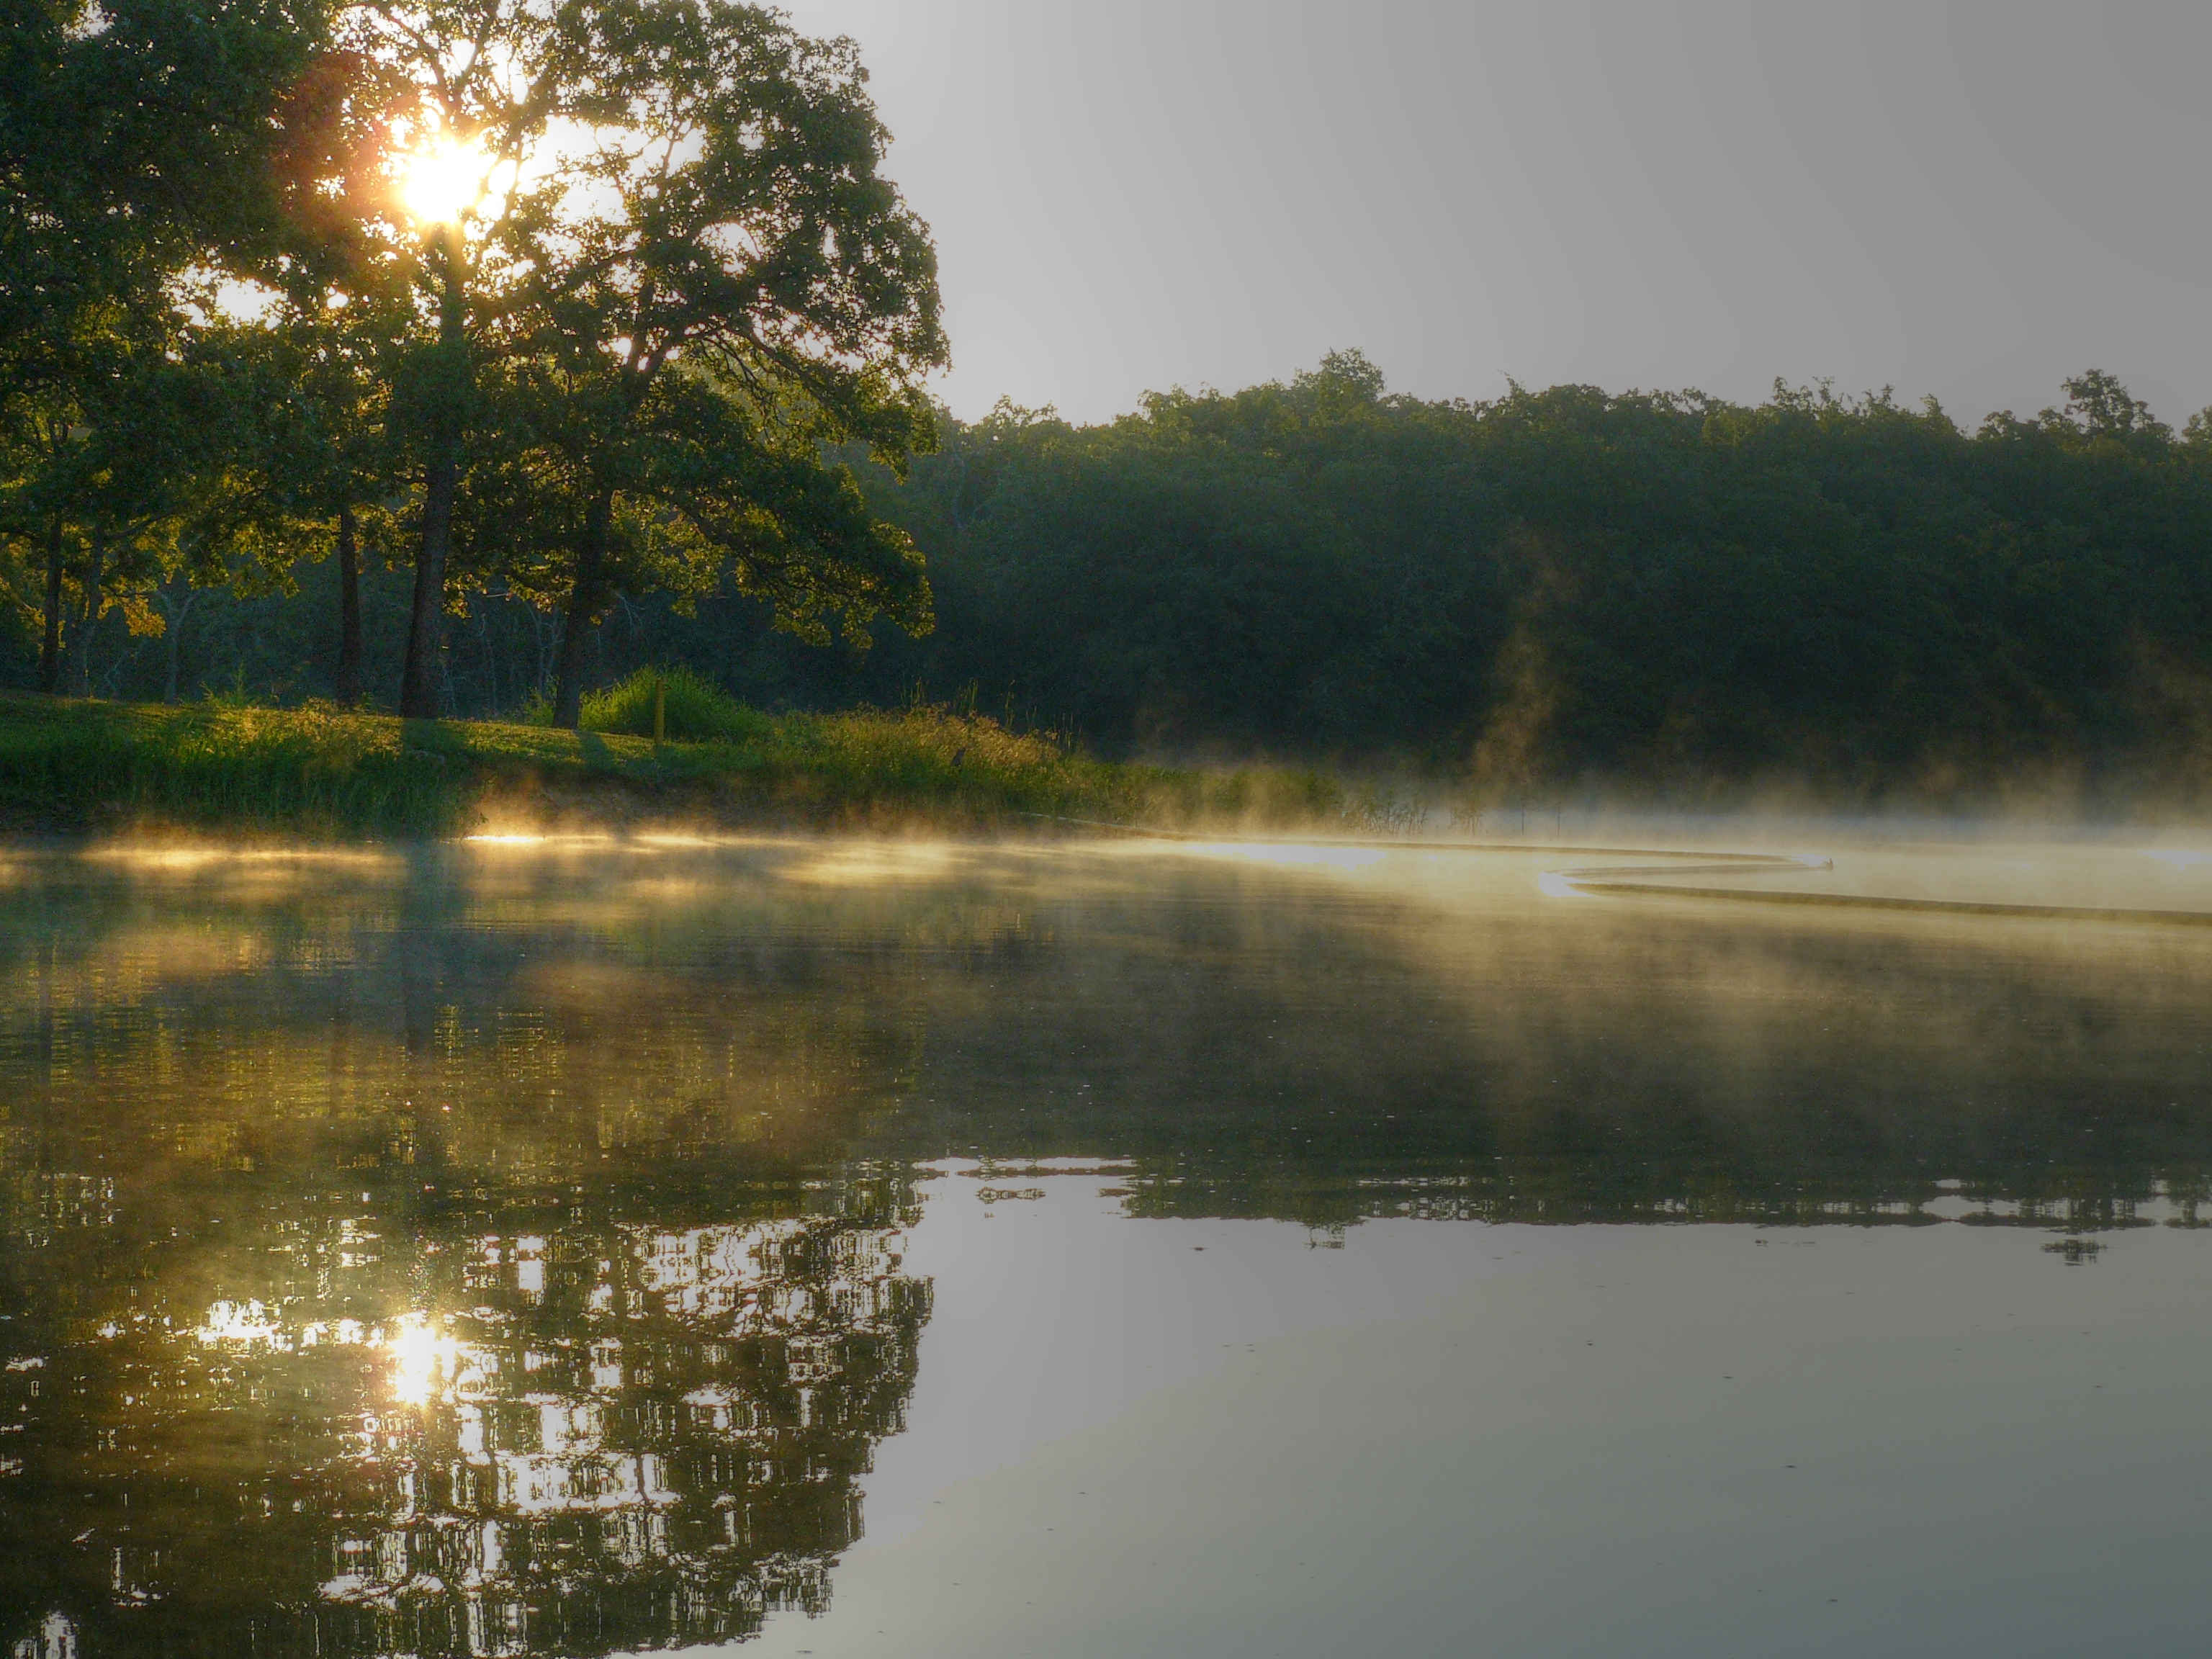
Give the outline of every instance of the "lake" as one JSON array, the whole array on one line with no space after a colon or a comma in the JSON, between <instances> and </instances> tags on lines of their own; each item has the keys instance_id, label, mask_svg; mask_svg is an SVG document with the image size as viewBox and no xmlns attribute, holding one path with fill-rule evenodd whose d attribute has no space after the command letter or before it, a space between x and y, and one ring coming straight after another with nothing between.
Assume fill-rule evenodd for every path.
<instances>
[{"instance_id":1,"label":"lake","mask_svg":"<svg viewBox=\"0 0 2212 1659\"><path fill-rule=\"evenodd\" d=\"M2195 1650L2212 1524L2212 859L2185 847L1813 845L1792 862L1565 851L1145 841L1006 844L664 836L329 851L18 848L0 860L0 1642L21 1659L137 1656L602 1655L675 1648L825 1656L1753 1656Z\"/></svg>"}]
</instances>

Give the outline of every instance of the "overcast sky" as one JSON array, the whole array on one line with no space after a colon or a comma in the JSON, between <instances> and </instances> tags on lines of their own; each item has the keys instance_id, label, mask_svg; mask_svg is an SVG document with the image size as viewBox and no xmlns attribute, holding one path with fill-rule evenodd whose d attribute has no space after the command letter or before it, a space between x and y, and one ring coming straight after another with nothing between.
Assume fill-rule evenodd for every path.
<instances>
[{"instance_id":1,"label":"overcast sky","mask_svg":"<svg viewBox=\"0 0 2212 1659\"><path fill-rule=\"evenodd\" d=\"M2062 376L2104 367L2174 422L2212 399L2211 4L1694 3L1674 0L1368 0L1363 4L1256 4L1254 0L790 0L800 27L857 39L894 141L891 171L936 233L955 362L942 394L970 417L1003 395L1089 421L1130 409L1144 390L1283 378L1336 346L1364 349L1401 392L1487 398L1506 381L1682 388L1756 400L1777 377L1937 397L1962 420L2057 402Z\"/></svg>"}]
</instances>

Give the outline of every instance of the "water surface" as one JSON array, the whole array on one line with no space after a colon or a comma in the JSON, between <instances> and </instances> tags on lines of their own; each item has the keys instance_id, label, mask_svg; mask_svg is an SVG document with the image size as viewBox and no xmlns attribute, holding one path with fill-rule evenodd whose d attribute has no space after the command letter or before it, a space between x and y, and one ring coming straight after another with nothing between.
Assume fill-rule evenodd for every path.
<instances>
[{"instance_id":1,"label":"water surface","mask_svg":"<svg viewBox=\"0 0 2212 1659\"><path fill-rule=\"evenodd\" d=\"M1765 905L1651 893L1579 896L1543 878L1578 857L1327 847L1000 846L672 839L293 854L20 852L1 863L0 1637L24 1654L601 1654L723 1644L755 1654L1676 1654L2059 1652L2191 1640L2211 1521L2206 1376L2212 928L2152 922ZM2212 862L2185 849L1844 850L1833 867L1736 881L1824 892L2212 912Z\"/></svg>"}]
</instances>

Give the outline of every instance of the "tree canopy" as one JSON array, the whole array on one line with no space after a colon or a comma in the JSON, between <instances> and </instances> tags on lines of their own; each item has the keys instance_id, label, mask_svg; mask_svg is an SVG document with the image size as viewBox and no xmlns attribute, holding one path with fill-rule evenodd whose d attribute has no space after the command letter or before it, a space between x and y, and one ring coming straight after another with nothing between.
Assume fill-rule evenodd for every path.
<instances>
[{"instance_id":1,"label":"tree canopy","mask_svg":"<svg viewBox=\"0 0 2212 1659\"><path fill-rule=\"evenodd\" d=\"M414 581L398 699L403 714L434 714L453 708L446 618L489 592L565 616L557 704L572 722L592 629L611 599L660 590L683 601L727 578L801 637L821 639L833 620L860 642L878 618L926 630L930 605L921 563L902 533L873 518L836 444L856 443L894 471L936 432L920 378L945 358L929 235L878 169L887 143L850 42L810 40L769 11L725 0L419 0L416 3L24 0L0 65L0 235L11 264L0 327L0 538L14 611L42 637L41 683L58 689L66 635L90 690L88 648L112 601L159 634L185 605L140 602L175 587L289 591L302 553L338 556L340 696L362 692L361 550L411 550ZM198 403L177 443L159 443L149 414Z\"/></svg>"}]
</instances>

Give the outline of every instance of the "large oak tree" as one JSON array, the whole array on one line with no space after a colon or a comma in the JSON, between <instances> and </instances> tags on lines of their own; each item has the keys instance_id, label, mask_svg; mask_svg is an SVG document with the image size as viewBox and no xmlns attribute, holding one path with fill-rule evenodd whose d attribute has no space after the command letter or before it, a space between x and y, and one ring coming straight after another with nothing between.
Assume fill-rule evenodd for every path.
<instances>
[{"instance_id":1,"label":"large oak tree","mask_svg":"<svg viewBox=\"0 0 2212 1659\"><path fill-rule=\"evenodd\" d=\"M536 438L538 504L561 520L568 553L544 588L566 604L555 720L577 723L589 631L617 593L659 586L695 590L726 571L738 591L766 600L780 624L820 641L833 618L856 641L878 617L922 632L930 620L922 564L902 533L874 520L848 471L825 459L825 446L858 441L894 468L935 434L921 376L945 360L933 253L926 228L879 172L887 142L851 43L807 40L772 13L728 0L635 0L594 9L573 44L572 120L543 185L519 194L508 231L515 268L513 393Z\"/></svg>"}]
</instances>

